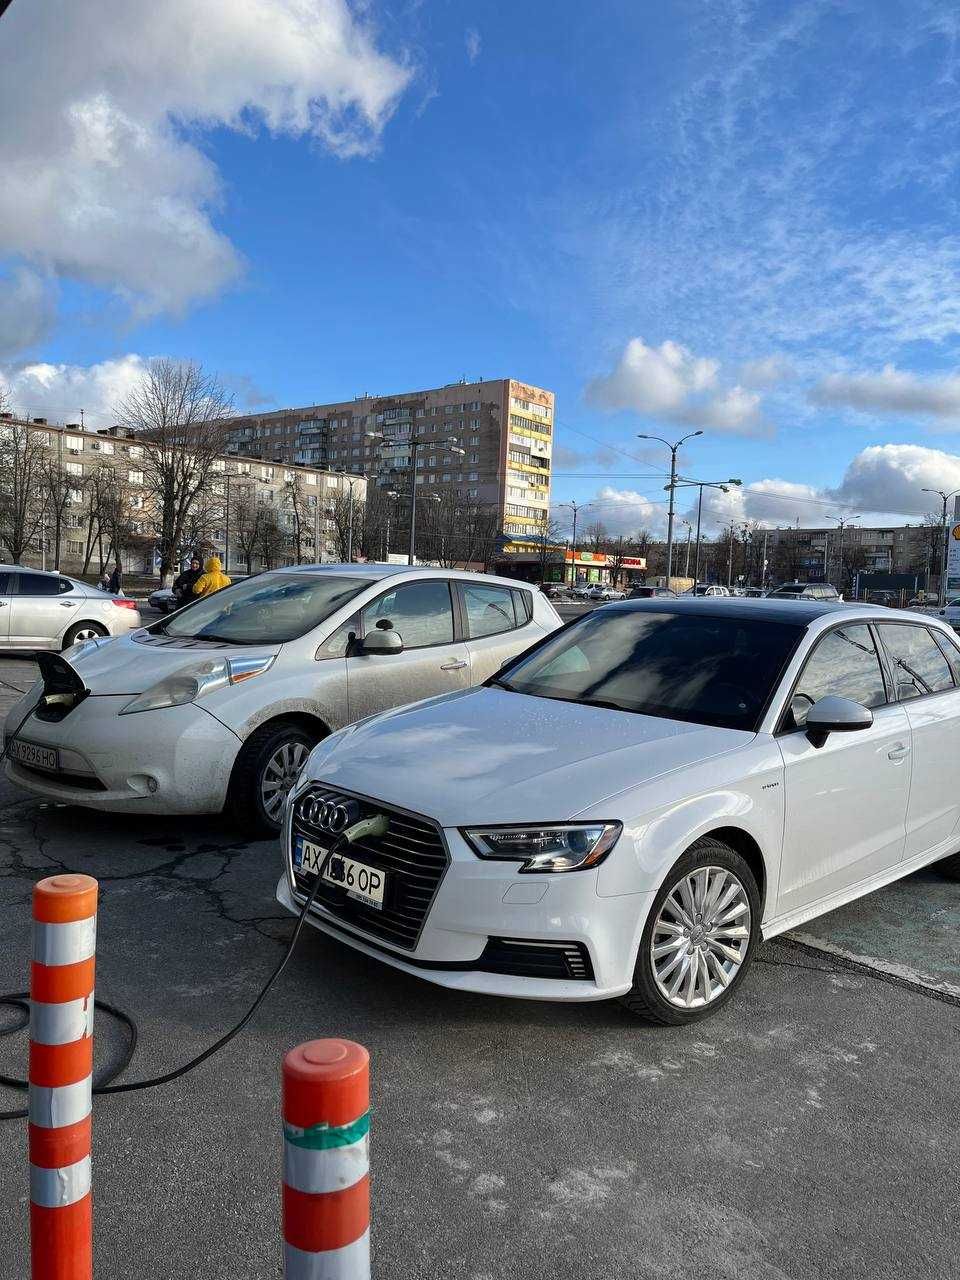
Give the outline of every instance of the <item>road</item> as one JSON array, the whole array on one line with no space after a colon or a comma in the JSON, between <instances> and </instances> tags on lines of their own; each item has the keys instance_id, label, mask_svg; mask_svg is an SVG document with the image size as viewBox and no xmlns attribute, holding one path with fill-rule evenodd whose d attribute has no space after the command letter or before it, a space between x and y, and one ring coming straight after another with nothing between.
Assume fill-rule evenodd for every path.
<instances>
[{"instance_id":1,"label":"road","mask_svg":"<svg viewBox=\"0 0 960 1280\"><path fill-rule=\"evenodd\" d=\"M283 1050L316 1035L358 1038L373 1054L373 1263L379 1280L507 1280L713 1277L717 1280L938 1279L955 1275L958 1245L956 1045L960 1022L960 888L931 870L804 927L805 946L790 940L765 944L736 1001L691 1030L650 1029L613 1004L567 1006L513 1002L445 991L391 970L309 930L278 987L241 1038L202 1068L164 1088L100 1100L94 1113L97 1280L265 1279L279 1275L279 1061ZM26 986L30 886L40 876L64 869L87 871L101 881L97 993L135 1016L141 1037L131 1077L163 1072L202 1049L239 1018L280 957L292 923L273 901L279 854L271 842L252 842L220 820L120 819L38 802L7 790L0 795L0 989ZM0 1200L10 1227L0 1235L0 1276L26 1276L26 1133L21 1123L8 1128L0 1174ZM97 1063L110 1063L123 1039L107 1017L98 1015ZM0 1072L22 1072L26 1046L22 1035L0 1042ZM0 678L25 687L33 664L0 660Z\"/></svg>"}]
</instances>

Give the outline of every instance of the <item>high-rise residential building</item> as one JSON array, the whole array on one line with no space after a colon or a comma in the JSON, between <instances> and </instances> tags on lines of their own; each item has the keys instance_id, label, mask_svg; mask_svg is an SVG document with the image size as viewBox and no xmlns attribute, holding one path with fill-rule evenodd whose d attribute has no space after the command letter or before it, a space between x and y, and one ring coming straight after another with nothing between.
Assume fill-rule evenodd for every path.
<instances>
[{"instance_id":1,"label":"high-rise residential building","mask_svg":"<svg viewBox=\"0 0 960 1280\"><path fill-rule=\"evenodd\" d=\"M386 396L361 396L354 400L251 414L232 421L229 450L275 463L296 463L355 473L384 488L408 492L416 453L415 482L422 490L495 507L504 533L518 539L534 536L543 527L549 508L554 416L554 393L511 378L465 382ZM445 446L452 439L463 453L457 453Z\"/></svg>"}]
</instances>

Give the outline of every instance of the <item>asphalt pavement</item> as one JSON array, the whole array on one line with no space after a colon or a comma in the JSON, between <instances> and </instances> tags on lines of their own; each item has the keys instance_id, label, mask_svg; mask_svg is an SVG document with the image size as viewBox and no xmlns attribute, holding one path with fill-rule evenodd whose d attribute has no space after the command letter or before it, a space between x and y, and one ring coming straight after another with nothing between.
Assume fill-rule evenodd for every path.
<instances>
[{"instance_id":1,"label":"asphalt pavement","mask_svg":"<svg viewBox=\"0 0 960 1280\"><path fill-rule=\"evenodd\" d=\"M764 944L737 998L711 1019L686 1030L645 1027L615 1004L565 1006L517 1002L446 991L401 974L308 930L287 972L242 1037L193 1073L165 1087L99 1100L93 1118L97 1280L262 1279L280 1275L279 1062L284 1050L317 1035L349 1035L372 1051L373 1274L415 1280L607 1280L613 1276L662 1280L947 1278L958 1274L957 1036L960 1029L960 887L929 870L803 927L802 938ZM199 1051L239 1018L280 957L293 923L273 899L280 858L273 842L252 842L221 819L118 818L34 801L3 784L0 804L0 990L26 987L31 885L44 874L79 869L101 882L97 991L135 1017L141 1039L127 1079L164 1072ZM28 1275L26 1133L22 1122L7 1126L0 1165L0 1276ZM100 1066L114 1060L124 1037L107 1016L98 1015L96 1053ZM0 1040L0 1072L24 1072L26 1036ZM33 664L0 660L0 678L25 688Z\"/></svg>"}]
</instances>

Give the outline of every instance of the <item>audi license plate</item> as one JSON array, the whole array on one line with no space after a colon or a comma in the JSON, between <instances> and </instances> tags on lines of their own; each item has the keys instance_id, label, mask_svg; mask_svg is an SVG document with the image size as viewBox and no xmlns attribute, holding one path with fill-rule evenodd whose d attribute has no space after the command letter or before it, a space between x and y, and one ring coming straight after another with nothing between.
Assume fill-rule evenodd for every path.
<instances>
[{"instance_id":1,"label":"audi license plate","mask_svg":"<svg viewBox=\"0 0 960 1280\"><path fill-rule=\"evenodd\" d=\"M298 836L294 843L293 860L296 870L315 874L323 863L323 881L346 890L348 896L379 910L383 910L385 885L387 877L383 871L339 854L328 857L325 848Z\"/></svg>"},{"instance_id":2,"label":"audi license plate","mask_svg":"<svg viewBox=\"0 0 960 1280\"><path fill-rule=\"evenodd\" d=\"M9 757L31 767L38 768L55 772L59 770L59 755L57 749L15 739L10 744L8 752Z\"/></svg>"}]
</instances>

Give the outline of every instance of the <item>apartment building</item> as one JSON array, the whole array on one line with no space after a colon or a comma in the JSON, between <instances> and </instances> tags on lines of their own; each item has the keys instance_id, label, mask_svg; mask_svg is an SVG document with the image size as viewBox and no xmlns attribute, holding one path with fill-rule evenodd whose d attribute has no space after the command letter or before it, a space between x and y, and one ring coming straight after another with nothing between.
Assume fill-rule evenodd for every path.
<instances>
[{"instance_id":1,"label":"apartment building","mask_svg":"<svg viewBox=\"0 0 960 1280\"><path fill-rule=\"evenodd\" d=\"M839 576L841 560L848 574L850 570L866 573L906 573L939 575L940 528L923 525L872 527L848 524L843 527L801 527L770 530L772 545L778 548L784 571L805 580L833 580Z\"/></svg>"},{"instance_id":2,"label":"apartment building","mask_svg":"<svg viewBox=\"0 0 960 1280\"><path fill-rule=\"evenodd\" d=\"M496 507L504 534L516 537L531 536L542 526L549 508L554 417L554 393L511 379L461 381L441 387L386 396L361 396L354 400L253 414L232 421L229 451L278 464L312 465L364 476L374 485L408 494L412 474L424 491ZM463 453L453 453L445 444L452 439Z\"/></svg>"},{"instance_id":3,"label":"apartment building","mask_svg":"<svg viewBox=\"0 0 960 1280\"><path fill-rule=\"evenodd\" d=\"M191 513L186 541L211 545L235 570L246 569L245 549L236 529L238 500L245 494L274 513L280 533L289 535L290 545L282 548L275 538L274 564L295 563L293 537L296 524L294 490L300 517L301 560L327 562L338 560L333 514L339 495L347 495L352 480L355 503L365 503L366 480L335 474L323 468L299 464L280 465L231 451L213 461L210 479ZM94 432L82 430L78 424L55 425L42 418L27 420L0 413L0 432L14 424L28 429L30 442L61 462L65 473L76 480L76 489L70 489L62 524L59 566L67 575L98 567L101 549L97 533L95 475L106 466L120 475L129 535L122 557L125 570L136 573L152 573L158 564L158 502L150 486L148 461L143 443L123 428L113 427ZM42 491L38 490L38 531L26 562L32 567L52 566L56 558L52 525ZM255 548L251 562L254 571L268 567L267 558Z\"/></svg>"}]
</instances>

